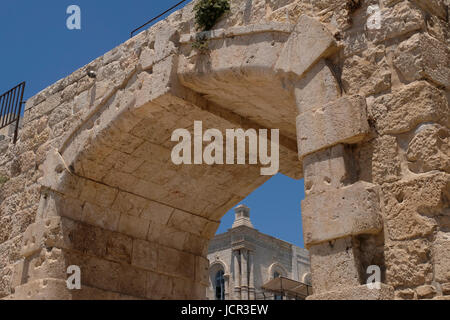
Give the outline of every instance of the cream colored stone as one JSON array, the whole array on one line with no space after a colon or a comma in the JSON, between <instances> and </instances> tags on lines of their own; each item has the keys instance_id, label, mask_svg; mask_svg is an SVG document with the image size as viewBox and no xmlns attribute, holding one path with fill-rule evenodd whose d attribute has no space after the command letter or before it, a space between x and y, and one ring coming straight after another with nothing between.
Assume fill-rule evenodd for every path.
<instances>
[{"instance_id":1,"label":"cream colored stone","mask_svg":"<svg viewBox=\"0 0 450 320\"><path fill-rule=\"evenodd\" d=\"M353 144L362 141L369 131L369 126L367 116L365 99L359 96L354 96L350 97L344 97L323 107L300 114L297 118L298 147L300 159L307 155L340 143L346 143Z\"/></svg>"},{"instance_id":2,"label":"cream colored stone","mask_svg":"<svg viewBox=\"0 0 450 320\"><path fill-rule=\"evenodd\" d=\"M450 234L443 232L438 232L435 240L433 244L433 257L434 267L435 281L442 283L450 282Z\"/></svg>"},{"instance_id":3,"label":"cream colored stone","mask_svg":"<svg viewBox=\"0 0 450 320\"><path fill-rule=\"evenodd\" d=\"M356 169L352 160L352 152L347 146L340 144L331 148L309 155L304 158L304 167L305 185L306 195L322 193L322 192L336 189L352 183L356 178Z\"/></svg>"},{"instance_id":4,"label":"cream colored stone","mask_svg":"<svg viewBox=\"0 0 450 320\"><path fill-rule=\"evenodd\" d=\"M377 43L401 36L410 32L424 28L425 24L425 18L422 12L408 1L404 1L393 6L381 10L381 17L382 21L380 30L376 28L368 30L369 39Z\"/></svg>"},{"instance_id":5,"label":"cream colored stone","mask_svg":"<svg viewBox=\"0 0 450 320\"><path fill-rule=\"evenodd\" d=\"M366 285L357 286L329 292L322 294L315 294L309 297L308 300L392 300L394 297L394 291L392 287L381 283L381 290L373 290L369 289Z\"/></svg>"},{"instance_id":6,"label":"cream colored stone","mask_svg":"<svg viewBox=\"0 0 450 320\"><path fill-rule=\"evenodd\" d=\"M436 289L434 286L428 285L423 285L425 286L421 286L416 289L416 292L419 299L429 299L433 298L436 294Z\"/></svg>"},{"instance_id":7,"label":"cream colored stone","mask_svg":"<svg viewBox=\"0 0 450 320\"><path fill-rule=\"evenodd\" d=\"M367 50L362 57L356 55L345 59L342 72L342 83L344 91L349 94L358 94L365 96L376 94L387 91L391 88L391 71L386 58L384 47L380 46L373 49Z\"/></svg>"},{"instance_id":8,"label":"cream colored stone","mask_svg":"<svg viewBox=\"0 0 450 320\"><path fill-rule=\"evenodd\" d=\"M411 171L415 173L422 173L434 170L441 170L450 173L450 131L445 127L438 125L429 125L423 125L416 130L416 134L409 144L407 152L408 166Z\"/></svg>"},{"instance_id":9,"label":"cream colored stone","mask_svg":"<svg viewBox=\"0 0 450 320\"><path fill-rule=\"evenodd\" d=\"M446 5L445 0L412 0L418 5L425 10L429 11L432 15L435 15L439 17L444 20L448 18L448 13L446 7L447 5L448 7L448 0Z\"/></svg>"},{"instance_id":10,"label":"cream colored stone","mask_svg":"<svg viewBox=\"0 0 450 320\"><path fill-rule=\"evenodd\" d=\"M442 92L427 82L423 81L419 81L410 84L388 94L380 96L367 106L369 115L374 121L375 127L380 134L397 134L406 132L413 129L421 123L426 122L434 122L441 123L448 126L450 123L450 117L449 106Z\"/></svg>"},{"instance_id":11,"label":"cream colored stone","mask_svg":"<svg viewBox=\"0 0 450 320\"><path fill-rule=\"evenodd\" d=\"M331 242L313 246L310 249L312 280L314 294L319 294L332 291L341 291L349 287L357 287L361 283L359 266L355 250L352 243L351 237L336 240Z\"/></svg>"},{"instance_id":12,"label":"cream colored stone","mask_svg":"<svg viewBox=\"0 0 450 320\"><path fill-rule=\"evenodd\" d=\"M326 64L322 59L302 78L295 85L296 89L295 90L296 102L299 113L302 113L321 106L338 99L341 95L341 90L338 82L332 70ZM314 91L314 95L310 93Z\"/></svg>"},{"instance_id":13,"label":"cream colored stone","mask_svg":"<svg viewBox=\"0 0 450 320\"><path fill-rule=\"evenodd\" d=\"M336 49L336 43L330 31L322 24L313 18L303 15L299 19L288 41L285 46L275 67L275 70L287 73L293 73L300 77L322 58L326 57L333 53Z\"/></svg>"},{"instance_id":14,"label":"cream colored stone","mask_svg":"<svg viewBox=\"0 0 450 320\"><path fill-rule=\"evenodd\" d=\"M450 54L450 49L443 43L426 34L419 33L414 35L409 39L400 44L395 53L394 64L404 78L408 81L412 81L426 79L446 88L450 88L450 72L449 68Z\"/></svg>"},{"instance_id":15,"label":"cream colored stone","mask_svg":"<svg viewBox=\"0 0 450 320\"><path fill-rule=\"evenodd\" d=\"M387 244L385 255L387 271L386 272L386 283L396 288L413 287L419 286L432 281L432 266L428 257L431 253L431 248L430 243L426 240L421 239L417 240L395 242L391 244Z\"/></svg>"},{"instance_id":16,"label":"cream colored stone","mask_svg":"<svg viewBox=\"0 0 450 320\"><path fill-rule=\"evenodd\" d=\"M446 209L445 195L448 191L449 175L442 173L428 173L403 181L383 185L382 190L384 201L383 209L385 221L386 237L395 241L402 240L406 240L430 236L438 225L438 223L445 223L445 220L441 220L441 215Z\"/></svg>"},{"instance_id":17,"label":"cream colored stone","mask_svg":"<svg viewBox=\"0 0 450 320\"><path fill-rule=\"evenodd\" d=\"M340 238L351 236L356 236L362 234L374 234L379 233L382 229L382 223L380 215L379 190L376 186L364 182L360 182L344 188L326 192L315 195L309 195L302 203L302 215L305 246L309 248L314 245Z\"/></svg>"}]
</instances>

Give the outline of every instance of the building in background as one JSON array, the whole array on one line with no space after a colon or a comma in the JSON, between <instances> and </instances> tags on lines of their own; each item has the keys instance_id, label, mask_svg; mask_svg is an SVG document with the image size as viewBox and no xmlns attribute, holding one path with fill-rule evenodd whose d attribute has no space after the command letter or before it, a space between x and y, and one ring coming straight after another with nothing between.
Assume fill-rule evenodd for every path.
<instances>
[{"instance_id":1,"label":"building in background","mask_svg":"<svg viewBox=\"0 0 450 320\"><path fill-rule=\"evenodd\" d=\"M211 241L208 253L208 258L210 263L209 274L210 285L207 291L207 298L211 300L253 300L276 299L303 299L312 293L310 285L311 282L309 252L292 244L262 233L255 229L250 218L250 208L240 204L235 210L235 220L232 227L226 233L215 236Z\"/></svg>"}]
</instances>

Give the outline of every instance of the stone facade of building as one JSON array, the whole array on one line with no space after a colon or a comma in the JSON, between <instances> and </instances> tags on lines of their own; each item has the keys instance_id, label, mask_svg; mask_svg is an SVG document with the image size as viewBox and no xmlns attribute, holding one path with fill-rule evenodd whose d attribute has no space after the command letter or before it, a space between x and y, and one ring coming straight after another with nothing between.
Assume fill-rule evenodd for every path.
<instances>
[{"instance_id":1,"label":"stone facade of building","mask_svg":"<svg viewBox=\"0 0 450 320\"><path fill-rule=\"evenodd\" d=\"M207 291L207 298L211 300L222 298L226 300L255 300L270 299L274 297L272 293L266 292L260 288L277 275L300 282L310 284L310 264L308 251L286 242L260 232L253 227L250 218L250 209L242 205L235 209L236 219L231 229L227 232L216 236L211 240L208 252L208 259L210 263L209 274L209 287ZM217 287L217 281L220 276L223 271L224 281L223 293Z\"/></svg>"},{"instance_id":2,"label":"stone facade of building","mask_svg":"<svg viewBox=\"0 0 450 320\"><path fill-rule=\"evenodd\" d=\"M8 138L0 143L0 299L203 299L209 284L207 250L224 214L270 178L260 175L260 165L205 165L177 166L171 162L172 132L180 127L191 131L194 121L203 121L204 128L227 129L280 129L280 171L293 178L305 178L306 198L302 204L305 246L310 252L314 299L450 299L450 151L450 73L449 0L232 0L231 10L204 36L209 46L205 53L192 47L198 36L192 3L29 99L16 145ZM72 291L66 287L67 267L78 264L82 272L82 290ZM375 264L381 268L381 290L370 290L366 287L367 267ZM88 77L90 71L96 72L97 78Z\"/></svg>"}]
</instances>

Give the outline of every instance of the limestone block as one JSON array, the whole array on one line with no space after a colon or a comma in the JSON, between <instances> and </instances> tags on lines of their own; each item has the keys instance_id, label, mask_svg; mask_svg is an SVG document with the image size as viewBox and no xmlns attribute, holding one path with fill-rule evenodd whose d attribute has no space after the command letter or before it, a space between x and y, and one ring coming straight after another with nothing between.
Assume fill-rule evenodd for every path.
<instances>
[{"instance_id":1,"label":"limestone block","mask_svg":"<svg viewBox=\"0 0 450 320\"><path fill-rule=\"evenodd\" d=\"M143 71L144 70L148 70L152 68L155 61L155 54L154 50L149 48L145 48L142 52L140 58L140 65Z\"/></svg>"},{"instance_id":2,"label":"limestone block","mask_svg":"<svg viewBox=\"0 0 450 320\"><path fill-rule=\"evenodd\" d=\"M348 97L344 97L315 110L311 110L301 114L297 118L297 130L299 157L302 159L307 155L332 146L337 144L344 143L353 144L362 141L369 131L365 99L360 96L352 96Z\"/></svg>"},{"instance_id":3,"label":"limestone block","mask_svg":"<svg viewBox=\"0 0 450 320\"><path fill-rule=\"evenodd\" d=\"M416 292L412 289L406 289L402 290L397 290L395 293L395 299L398 300L410 300L417 299L417 297Z\"/></svg>"},{"instance_id":4,"label":"limestone block","mask_svg":"<svg viewBox=\"0 0 450 320\"><path fill-rule=\"evenodd\" d=\"M430 16L426 21L428 33L435 38L444 43L450 44L450 21L448 22L439 18L435 16Z\"/></svg>"},{"instance_id":5,"label":"limestone block","mask_svg":"<svg viewBox=\"0 0 450 320\"><path fill-rule=\"evenodd\" d=\"M441 284L442 291L444 295L450 295L450 283L443 283L445 284Z\"/></svg>"},{"instance_id":6,"label":"limestone block","mask_svg":"<svg viewBox=\"0 0 450 320\"><path fill-rule=\"evenodd\" d=\"M446 44L424 33L414 35L400 44L394 54L394 64L406 81L411 81L425 79L430 80L443 87L450 88L450 50Z\"/></svg>"},{"instance_id":7,"label":"limestone block","mask_svg":"<svg viewBox=\"0 0 450 320\"><path fill-rule=\"evenodd\" d=\"M386 273L386 283L396 288L413 287L419 286L432 281L433 274L431 262L429 258L431 254L431 245L426 239L417 239L419 240L403 241L394 242L386 245L385 253Z\"/></svg>"},{"instance_id":8,"label":"limestone block","mask_svg":"<svg viewBox=\"0 0 450 320\"><path fill-rule=\"evenodd\" d=\"M369 289L366 285L362 285L329 292L321 294L315 294L307 298L307 300L390 300L394 299L394 291L392 287L385 284L381 284L381 289Z\"/></svg>"},{"instance_id":9,"label":"limestone block","mask_svg":"<svg viewBox=\"0 0 450 320\"><path fill-rule=\"evenodd\" d=\"M408 1L404 1L394 6L382 9L381 13L382 17L381 29L368 30L368 35L369 39L377 43L390 39L395 38L413 31L422 29L425 25L425 18L421 11L418 9Z\"/></svg>"},{"instance_id":10,"label":"limestone block","mask_svg":"<svg viewBox=\"0 0 450 320\"><path fill-rule=\"evenodd\" d=\"M376 130L381 134L394 134L403 133L411 130L423 122L435 122L450 126L450 111L449 106L442 92L427 82L423 81L419 81L410 84L400 89L389 94L383 95L377 98L371 103L368 104L368 108L369 116L373 119Z\"/></svg>"},{"instance_id":11,"label":"limestone block","mask_svg":"<svg viewBox=\"0 0 450 320\"><path fill-rule=\"evenodd\" d=\"M192 279L195 278L195 256L191 254L182 251L162 246L158 246L158 272L188 279Z\"/></svg>"},{"instance_id":12,"label":"limestone block","mask_svg":"<svg viewBox=\"0 0 450 320\"><path fill-rule=\"evenodd\" d=\"M119 292L123 294L135 297L140 297L144 298L146 295L147 286L146 288L147 275L148 276L146 271L141 269L135 268L129 265L121 264L119 279Z\"/></svg>"},{"instance_id":13,"label":"limestone block","mask_svg":"<svg viewBox=\"0 0 450 320\"><path fill-rule=\"evenodd\" d=\"M19 300L71 300L72 296L71 291L67 289L67 285L65 280L53 279L40 279L35 281L29 282L25 284L15 288L15 292L10 299Z\"/></svg>"},{"instance_id":14,"label":"limestone block","mask_svg":"<svg viewBox=\"0 0 450 320\"><path fill-rule=\"evenodd\" d=\"M362 234L375 234L380 232L382 228L382 223L380 215L379 194L379 189L374 185L364 182L359 182L350 186L328 191L320 194L308 195L306 199L302 201L302 214L305 245L307 247L331 240L349 236L354 236Z\"/></svg>"},{"instance_id":15,"label":"limestone block","mask_svg":"<svg viewBox=\"0 0 450 320\"><path fill-rule=\"evenodd\" d=\"M120 276L123 271L122 264L91 256L79 254L75 252L71 252L70 254L66 254L67 263L70 265L76 265L80 267L81 271L81 278L82 286L86 285L104 290L120 292Z\"/></svg>"},{"instance_id":16,"label":"limestone block","mask_svg":"<svg viewBox=\"0 0 450 320\"><path fill-rule=\"evenodd\" d=\"M67 266L61 249L53 248L49 251L43 248L38 255L34 256L26 260L26 268L23 269L22 276L25 276L28 283L35 280L51 278L54 279L67 280ZM19 284L22 284L22 280Z\"/></svg>"},{"instance_id":17,"label":"limestone block","mask_svg":"<svg viewBox=\"0 0 450 320\"><path fill-rule=\"evenodd\" d=\"M412 179L390 183L383 184L382 188L383 198L383 208L386 232L386 237L392 240L405 240L430 236L439 224L445 226L445 222L446 198L450 181L450 175L442 173L436 173L432 173L419 175Z\"/></svg>"},{"instance_id":18,"label":"limestone block","mask_svg":"<svg viewBox=\"0 0 450 320\"><path fill-rule=\"evenodd\" d=\"M289 39L285 45L275 66L275 70L279 72L292 73L300 77L322 58L331 55L336 49L336 43L332 34L323 24L313 18L303 15L299 19Z\"/></svg>"},{"instance_id":19,"label":"limestone block","mask_svg":"<svg viewBox=\"0 0 450 320\"><path fill-rule=\"evenodd\" d=\"M416 292L419 299L429 299L433 298L436 294L436 289L434 286L430 285L424 285L417 288L416 287Z\"/></svg>"},{"instance_id":20,"label":"limestone block","mask_svg":"<svg viewBox=\"0 0 450 320\"><path fill-rule=\"evenodd\" d=\"M118 231L126 234L134 238L141 239L146 239L149 228L150 220L132 216L125 213L121 213L118 226Z\"/></svg>"},{"instance_id":21,"label":"limestone block","mask_svg":"<svg viewBox=\"0 0 450 320\"><path fill-rule=\"evenodd\" d=\"M358 179L365 181L370 181L376 184L382 184L386 182L393 182L400 179L401 172L400 149L395 136L383 135L375 138L366 143L358 149L355 153L358 160L360 174Z\"/></svg>"},{"instance_id":22,"label":"limestone block","mask_svg":"<svg viewBox=\"0 0 450 320\"><path fill-rule=\"evenodd\" d=\"M208 273L210 264L208 259L198 256L196 258L196 269L195 280L202 284L206 286L209 286L209 280Z\"/></svg>"},{"instance_id":23,"label":"limestone block","mask_svg":"<svg viewBox=\"0 0 450 320\"><path fill-rule=\"evenodd\" d=\"M433 15L435 15L444 20L446 20L448 16L447 8L445 2L445 0L411 0L414 2L422 8L427 11Z\"/></svg>"},{"instance_id":24,"label":"limestone block","mask_svg":"<svg viewBox=\"0 0 450 320\"><path fill-rule=\"evenodd\" d=\"M61 217L52 217L37 222L29 226L25 232L23 236L23 244L21 253L25 258L39 251L44 247L52 247L62 243L62 239L60 231L61 229Z\"/></svg>"},{"instance_id":25,"label":"limestone block","mask_svg":"<svg viewBox=\"0 0 450 320\"><path fill-rule=\"evenodd\" d=\"M121 212L132 216L139 217L144 209L148 205L149 201L143 198L126 192L121 191L116 198L113 206Z\"/></svg>"},{"instance_id":26,"label":"limestone block","mask_svg":"<svg viewBox=\"0 0 450 320\"><path fill-rule=\"evenodd\" d=\"M175 210L170 219L167 226L173 227L177 229L193 233L199 235L201 235L206 227L209 221L207 219L179 210Z\"/></svg>"},{"instance_id":27,"label":"limestone block","mask_svg":"<svg viewBox=\"0 0 450 320\"><path fill-rule=\"evenodd\" d=\"M122 263L131 264L132 258L133 243L133 239L126 235L115 232L106 232L107 237L106 240L105 258L109 260Z\"/></svg>"},{"instance_id":28,"label":"limestone block","mask_svg":"<svg viewBox=\"0 0 450 320\"><path fill-rule=\"evenodd\" d=\"M442 283L450 282L450 233L438 232L436 239L433 244L433 259L434 265L435 281Z\"/></svg>"},{"instance_id":29,"label":"limestone block","mask_svg":"<svg viewBox=\"0 0 450 320\"><path fill-rule=\"evenodd\" d=\"M155 26L155 40L154 47L155 55L154 60L159 61L176 52L180 37L177 28L166 21L162 21Z\"/></svg>"},{"instance_id":30,"label":"limestone block","mask_svg":"<svg viewBox=\"0 0 450 320\"><path fill-rule=\"evenodd\" d=\"M348 147L342 144L340 144L335 146L309 155L304 158L304 165L305 187L307 195L321 193L330 190L339 188L349 184L356 179L356 169L354 166L352 159L352 154Z\"/></svg>"},{"instance_id":31,"label":"limestone block","mask_svg":"<svg viewBox=\"0 0 450 320\"><path fill-rule=\"evenodd\" d=\"M157 267L157 262L158 246L154 243L137 239L133 240L132 265L144 269L149 270L156 271Z\"/></svg>"},{"instance_id":32,"label":"limestone block","mask_svg":"<svg viewBox=\"0 0 450 320\"><path fill-rule=\"evenodd\" d=\"M121 214L120 211L113 208L107 208L101 207L87 202L84 204L82 216L82 221L88 224L112 231L117 231L120 217Z\"/></svg>"},{"instance_id":33,"label":"limestone block","mask_svg":"<svg viewBox=\"0 0 450 320\"><path fill-rule=\"evenodd\" d=\"M407 153L408 166L411 171L415 173L422 173L437 170L444 171L450 174L450 132L448 128L435 124L427 124L421 126L416 130L414 138L409 142Z\"/></svg>"},{"instance_id":34,"label":"limestone block","mask_svg":"<svg viewBox=\"0 0 450 320\"><path fill-rule=\"evenodd\" d=\"M378 46L378 47L367 50L361 56L355 55L345 59L342 72L342 83L344 91L349 94L358 94L365 96L377 94L381 92L388 91L391 87L391 71L386 58L386 54L383 46Z\"/></svg>"},{"instance_id":35,"label":"limestone block","mask_svg":"<svg viewBox=\"0 0 450 320\"><path fill-rule=\"evenodd\" d=\"M0 268L0 299L4 297L8 296L12 293L12 289L14 288L12 281L13 276L14 272L14 268L11 266L6 266L8 267Z\"/></svg>"},{"instance_id":36,"label":"limestone block","mask_svg":"<svg viewBox=\"0 0 450 320\"><path fill-rule=\"evenodd\" d=\"M302 78L295 84L295 90L296 102L299 113L302 113L321 106L338 99L341 95L341 90L339 84L332 71L322 59Z\"/></svg>"},{"instance_id":37,"label":"limestone block","mask_svg":"<svg viewBox=\"0 0 450 320\"><path fill-rule=\"evenodd\" d=\"M142 218L148 219L152 222L154 222L163 225L167 223L168 222L171 215L174 211L175 209L171 207L152 201L149 201L147 206L146 207L143 211L141 215Z\"/></svg>"},{"instance_id":38,"label":"limestone block","mask_svg":"<svg viewBox=\"0 0 450 320\"><path fill-rule=\"evenodd\" d=\"M151 272L149 272L147 276L147 289L146 294L147 298L154 300L167 300L171 298L173 293L173 284L174 280L169 276Z\"/></svg>"},{"instance_id":39,"label":"limestone block","mask_svg":"<svg viewBox=\"0 0 450 320\"><path fill-rule=\"evenodd\" d=\"M337 291L342 290L347 287L355 287L361 284L359 272L360 267L357 260L357 253L352 243L351 237L336 240L332 242L313 246L310 249L312 280L312 284L315 294L319 294L331 291Z\"/></svg>"}]
</instances>

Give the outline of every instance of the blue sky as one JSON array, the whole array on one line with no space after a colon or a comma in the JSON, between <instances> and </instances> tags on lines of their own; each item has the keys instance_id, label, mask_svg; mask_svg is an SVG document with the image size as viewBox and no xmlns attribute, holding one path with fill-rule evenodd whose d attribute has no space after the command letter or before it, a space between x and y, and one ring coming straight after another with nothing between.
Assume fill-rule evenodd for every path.
<instances>
[{"instance_id":1,"label":"blue sky","mask_svg":"<svg viewBox=\"0 0 450 320\"><path fill-rule=\"evenodd\" d=\"M0 14L0 94L23 81L27 82L25 94L26 99L112 49L128 39L131 31L178 2L180 0L132 0L120 1L92 0L67 1L63 0L2 0ZM303 181L296 181L279 174L250 195L243 203L250 207L254 226L261 231L303 247L301 228L300 202L304 197ZM74 4L81 7L81 30L67 30L66 21L69 15L65 13L68 6ZM231 210L224 218L219 230L220 234L230 228L235 215Z\"/></svg>"}]
</instances>

